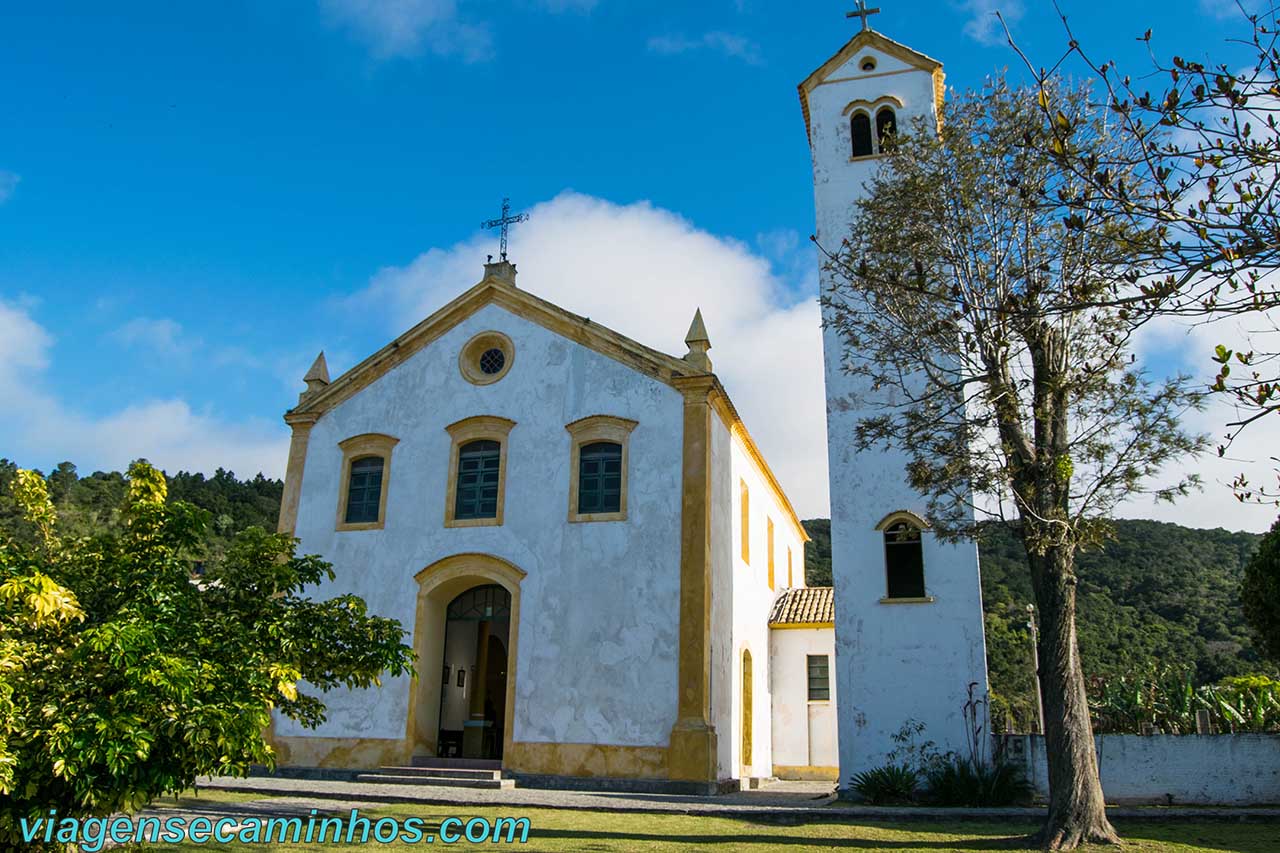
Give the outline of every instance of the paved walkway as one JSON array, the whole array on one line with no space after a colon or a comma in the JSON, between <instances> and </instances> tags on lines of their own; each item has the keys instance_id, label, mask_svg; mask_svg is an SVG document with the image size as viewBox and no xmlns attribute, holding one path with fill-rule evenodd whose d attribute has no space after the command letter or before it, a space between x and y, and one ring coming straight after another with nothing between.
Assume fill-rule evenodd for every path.
<instances>
[{"instance_id":1,"label":"paved walkway","mask_svg":"<svg viewBox=\"0 0 1280 853\"><path fill-rule=\"evenodd\" d=\"M242 778L205 778L198 780L198 788L262 794L266 797L285 797L327 802L329 808L339 810L379 803L573 809L613 812L644 812L717 816L782 821L849 819L898 822L916 820L1040 821L1045 816L1042 808L999 808L993 809L862 806L836 801L830 783L783 782L768 783L756 790L711 797L553 790L528 788L490 790L261 777ZM1108 810L1112 818L1149 821L1239 821L1280 822L1280 807L1262 808L1152 807L1114 807Z\"/></svg>"}]
</instances>

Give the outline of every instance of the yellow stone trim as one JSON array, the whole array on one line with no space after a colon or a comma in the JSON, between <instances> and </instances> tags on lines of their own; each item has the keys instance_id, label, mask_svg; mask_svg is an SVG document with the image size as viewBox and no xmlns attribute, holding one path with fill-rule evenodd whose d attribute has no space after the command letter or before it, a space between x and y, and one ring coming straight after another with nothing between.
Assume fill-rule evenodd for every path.
<instances>
[{"instance_id":1,"label":"yellow stone trim","mask_svg":"<svg viewBox=\"0 0 1280 853\"><path fill-rule=\"evenodd\" d=\"M649 779L668 779L668 746L634 746L517 742L510 745L504 755L504 768L514 773L600 778Z\"/></svg>"},{"instance_id":2,"label":"yellow stone trim","mask_svg":"<svg viewBox=\"0 0 1280 853\"><path fill-rule=\"evenodd\" d=\"M895 510L887 515L873 527L877 531L884 531L895 524L904 522L922 531L930 528L929 522L919 515L909 510Z\"/></svg>"},{"instance_id":3,"label":"yellow stone trim","mask_svg":"<svg viewBox=\"0 0 1280 853\"><path fill-rule=\"evenodd\" d=\"M507 280L489 275L464 293L331 382L292 411L322 414L340 404L443 335L486 305L495 304L515 315L670 385L675 378L688 374L691 368L687 362L645 346L616 332L517 288Z\"/></svg>"},{"instance_id":4,"label":"yellow stone trim","mask_svg":"<svg viewBox=\"0 0 1280 853\"><path fill-rule=\"evenodd\" d=\"M834 622L806 622L802 623L782 622L770 622L769 627L774 630L816 629L834 629Z\"/></svg>"},{"instance_id":5,"label":"yellow stone trim","mask_svg":"<svg viewBox=\"0 0 1280 853\"><path fill-rule=\"evenodd\" d=\"M291 438L277 531L293 536L295 532L310 433L318 417L311 415L297 415L285 418L291 429Z\"/></svg>"},{"instance_id":6,"label":"yellow stone trim","mask_svg":"<svg viewBox=\"0 0 1280 853\"><path fill-rule=\"evenodd\" d=\"M273 743L278 766L344 769L371 769L383 766L402 766L409 763L411 756L410 744L404 739L342 738L295 736L274 736Z\"/></svg>"},{"instance_id":7,"label":"yellow stone trim","mask_svg":"<svg viewBox=\"0 0 1280 853\"><path fill-rule=\"evenodd\" d=\"M878 603L887 605L908 604L930 604L935 602L934 596L924 596L926 597L894 598L886 597L879 599Z\"/></svg>"},{"instance_id":8,"label":"yellow stone trim","mask_svg":"<svg viewBox=\"0 0 1280 853\"><path fill-rule=\"evenodd\" d=\"M477 553L462 553L443 558L414 575L419 586L412 644L417 657L418 675L410 689L406 737L412 755L433 756L437 754L443 657L447 606L458 595L475 586L492 583L502 586L511 596L508 648L508 673L505 702L504 745L504 767L511 753L520 622L521 584L527 574L512 563L492 555Z\"/></svg>"},{"instance_id":9,"label":"yellow stone trim","mask_svg":"<svg viewBox=\"0 0 1280 853\"><path fill-rule=\"evenodd\" d=\"M749 649L744 648L741 657L741 753L740 757L741 775L748 778L752 775L753 759L754 692L754 676L753 657Z\"/></svg>"},{"instance_id":10,"label":"yellow stone trim","mask_svg":"<svg viewBox=\"0 0 1280 853\"><path fill-rule=\"evenodd\" d=\"M677 380L677 386L684 396L681 519L680 599L677 719L669 740L669 777L674 780L710 782L717 778L717 734L710 718L711 519L710 498L712 477L711 396L719 383L711 374Z\"/></svg>"},{"instance_id":11,"label":"yellow stone trim","mask_svg":"<svg viewBox=\"0 0 1280 853\"><path fill-rule=\"evenodd\" d=\"M732 402L716 379L715 388L710 397L713 407L725 425L729 428L732 438L737 440L744 452L752 462L755 469L772 493L778 505L782 508L797 537L802 542L808 542L810 539L790 501L750 434Z\"/></svg>"},{"instance_id":12,"label":"yellow stone trim","mask_svg":"<svg viewBox=\"0 0 1280 853\"><path fill-rule=\"evenodd\" d=\"M485 386L495 383L505 377L513 365L515 357L514 345L508 336L500 332L491 330L476 335L463 346L459 353L459 369L464 378L469 382L478 386ZM502 369L494 374L486 374L480 368L478 363L481 355L486 351L495 348L501 350L505 359Z\"/></svg>"},{"instance_id":13,"label":"yellow stone trim","mask_svg":"<svg viewBox=\"0 0 1280 853\"><path fill-rule=\"evenodd\" d=\"M783 780L804 781L837 781L839 777L839 766L803 765L799 766L774 764L772 768L772 775L776 778Z\"/></svg>"},{"instance_id":14,"label":"yellow stone trim","mask_svg":"<svg viewBox=\"0 0 1280 853\"><path fill-rule=\"evenodd\" d=\"M454 423L445 428L452 438L446 495L444 526L448 528L499 526L503 524L509 434L516 422L505 418L494 416L474 416ZM499 443L499 472L496 514L494 518L472 519L455 519L458 470L460 449L465 445L476 440L491 440Z\"/></svg>"},{"instance_id":15,"label":"yellow stone trim","mask_svg":"<svg viewBox=\"0 0 1280 853\"><path fill-rule=\"evenodd\" d=\"M808 95L816 88L825 83L840 82L836 79L829 79L831 74L861 50L870 47L900 60L915 69L926 71L932 75L934 86L935 108L940 120L945 94L943 67L940 62L888 38L873 30L866 30L858 33L828 60L799 84L798 89L807 136L811 140L811 120ZM871 76L883 76L892 72L880 72Z\"/></svg>"},{"instance_id":16,"label":"yellow stone trim","mask_svg":"<svg viewBox=\"0 0 1280 853\"><path fill-rule=\"evenodd\" d=\"M740 479L739 487L740 533L740 557L743 563L750 565L750 489L745 479Z\"/></svg>"},{"instance_id":17,"label":"yellow stone trim","mask_svg":"<svg viewBox=\"0 0 1280 853\"><path fill-rule=\"evenodd\" d=\"M791 547L788 546L787 551L787 573L788 579L787 588L794 588L793 563L793 553Z\"/></svg>"},{"instance_id":18,"label":"yellow stone trim","mask_svg":"<svg viewBox=\"0 0 1280 853\"><path fill-rule=\"evenodd\" d=\"M682 392L688 381L711 381L716 389L713 401L723 420L729 425L785 508L802 541L809 541L795 513L725 391L713 374L690 374L698 368L684 360L650 348L607 328L517 288L504 278L489 276L311 396L286 415L286 421L302 416L316 418L353 396L485 306L493 303L515 315L634 369Z\"/></svg>"},{"instance_id":19,"label":"yellow stone trim","mask_svg":"<svg viewBox=\"0 0 1280 853\"><path fill-rule=\"evenodd\" d=\"M623 521L627 518L629 455L629 437L639 422L633 420L607 415L593 415L566 425L571 443L568 521L572 523ZM578 513L580 482L580 452L582 447L596 442L612 442L621 445L621 485L619 511L615 513Z\"/></svg>"},{"instance_id":20,"label":"yellow stone trim","mask_svg":"<svg viewBox=\"0 0 1280 853\"><path fill-rule=\"evenodd\" d=\"M336 531L354 531L384 529L391 470L392 449L400 440L389 435L378 433L369 433L348 438L338 444L343 454L336 524ZM371 522L349 523L345 521L349 496L350 472L352 463L361 458L381 457L383 464L377 521Z\"/></svg>"}]
</instances>

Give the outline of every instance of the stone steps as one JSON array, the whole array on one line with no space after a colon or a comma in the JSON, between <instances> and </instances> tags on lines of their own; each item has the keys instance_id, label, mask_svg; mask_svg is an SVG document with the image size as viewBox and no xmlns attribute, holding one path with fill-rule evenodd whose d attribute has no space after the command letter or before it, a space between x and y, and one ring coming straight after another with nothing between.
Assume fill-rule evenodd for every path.
<instances>
[{"instance_id":1,"label":"stone steps","mask_svg":"<svg viewBox=\"0 0 1280 853\"><path fill-rule=\"evenodd\" d=\"M429 775L407 775L384 771L378 771L357 775L355 781L370 784L390 784L435 787L469 788L476 789L510 789L515 787L514 780L498 778L458 778Z\"/></svg>"},{"instance_id":2,"label":"stone steps","mask_svg":"<svg viewBox=\"0 0 1280 853\"><path fill-rule=\"evenodd\" d=\"M364 783L483 789L509 789L514 787L514 780L503 778L501 764L498 760L467 758L443 758L426 756L412 758L411 766L384 766L376 770L357 775L356 781Z\"/></svg>"}]
</instances>

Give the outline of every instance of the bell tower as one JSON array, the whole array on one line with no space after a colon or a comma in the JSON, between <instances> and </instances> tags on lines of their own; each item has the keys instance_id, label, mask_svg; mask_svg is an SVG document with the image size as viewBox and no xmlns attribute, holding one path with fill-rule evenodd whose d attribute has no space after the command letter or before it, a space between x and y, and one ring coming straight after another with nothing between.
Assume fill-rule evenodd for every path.
<instances>
[{"instance_id":1,"label":"bell tower","mask_svg":"<svg viewBox=\"0 0 1280 853\"><path fill-rule=\"evenodd\" d=\"M939 749L968 753L964 709L972 682L975 698L986 699L987 684L978 555L974 543L944 544L931 535L924 498L906 483L906 454L881 447L858 453L853 444L857 421L875 413L874 392L843 369L846 356L840 335L827 325L823 330L830 476L832 562L836 626L835 681L837 692L841 790L847 790L851 775L882 764L895 745L891 737L911 721L925 726L917 741L933 740ZM863 28L798 87L811 152L815 191L817 241L829 251L838 250L849 231L854 205L882 160L879 143L886 134L909 131L918 117L935 127L944 94L942 64L871 29L867 19L873 12L860 0L856 13ZM832 274L824 269L819 282L824 296L831 294ZM831 320L830 309L824 305L824 320ZM986 725L985 705L978 716Z\"/></svg>"}]
</instances>

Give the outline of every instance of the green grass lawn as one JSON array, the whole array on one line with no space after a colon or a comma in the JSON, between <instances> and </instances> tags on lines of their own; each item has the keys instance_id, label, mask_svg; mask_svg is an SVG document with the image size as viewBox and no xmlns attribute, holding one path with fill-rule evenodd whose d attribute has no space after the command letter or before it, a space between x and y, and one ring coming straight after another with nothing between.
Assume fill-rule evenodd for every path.
<instances>
[{"instance_id":1,"label":"green grass lawn","mask_svg":"<svg viewBox=\"0 0 1280 853\"><path fill-rule=\"evenodd\" d=\"M470 808L460 811L454 807L394 805L361 813L366 817L422 818L433 835L445 817L529 817L532 827L527 845L454 845L455 849L557 851L684 853L688 851L760 851L885 850L896 851L974 851L1028 849L1024 838L1036 827L1018 823L853 823L836 821L784 824L699 816L635 813L612 813L554 809ZM1118 822L1117 828L1127 841L1123 851L1240 851L1244 853L1280 852L1280 828L1274 824ZM368 846L312 843L293 845L241 844L220 845L206 844L153 845L154 851L205 851L214 846L224 850L260 853L265 850L308 851L361 850L402 851L441 848L439 839L433 845L376 844L372 840ZM197 797L155 804L161 810L176 807L203 811L216 805L235 815L234 804L265 799L259 795L206 792Z\"/></svg>"}]
</instances>

